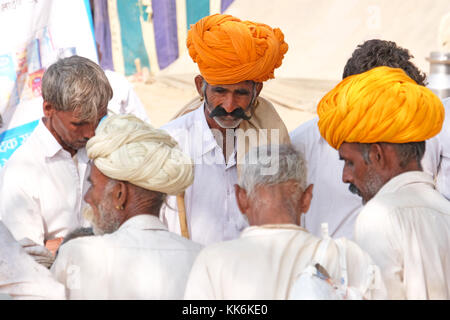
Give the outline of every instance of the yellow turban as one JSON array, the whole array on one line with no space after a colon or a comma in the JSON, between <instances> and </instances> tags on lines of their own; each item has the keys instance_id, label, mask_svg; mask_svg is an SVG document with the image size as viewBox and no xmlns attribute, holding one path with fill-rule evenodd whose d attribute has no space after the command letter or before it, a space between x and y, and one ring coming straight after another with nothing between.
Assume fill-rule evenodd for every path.
<instances>
[{"instance_id":1,"label":"yellow turban","mask_svg":"<svg viewBox=\"0 0 450 320\"><path fill-rule=\"evenodd\" d=\"M242 21L230 15L215 14L202 19L192 26L188 33L187 46L191 57L198 66L202 75L208 83L213 85L224 84L233 84L248 80L259 82L274 78L274 69L280 67L283 58L288 49L288 45L284 41L284 35L279 28L273 29L267 25L248 21Z\"/></svg>"},{"instance_id":2,"label":"yellow turban","mask_svg":"<svg viewBox=\"0 0 450 320\"><path fill-rule=\"evenodd\" d=\"M194 176L194 168L190 157L177 148L177 142L164 130L157 129L132 115L113 115L107 117L98 127L94 137L89 140L86 146L88 157L92 159L96 167L105 175L110 178L129 182L145 189L173 195L179 194L192 184Z\"/></svg>"},{"instance_id":3,"label":"yellow turban","mask_svg":"<svg viewBox=\"0 0 450 320\"><path fill-rule=\"evenodd\" d=\"M351 76L344 79L333 89L325 95L319 103L317 109L319 117L318 125L321 134L333 148L338 149L343 142L374 143L378 142L399 143L417 142L426 140L440 132L444 118L444 108L441 101L430 89L419 85L405 74L402 69L383 67L378 67L361 74Z\"/></svg>"}]
</instances>

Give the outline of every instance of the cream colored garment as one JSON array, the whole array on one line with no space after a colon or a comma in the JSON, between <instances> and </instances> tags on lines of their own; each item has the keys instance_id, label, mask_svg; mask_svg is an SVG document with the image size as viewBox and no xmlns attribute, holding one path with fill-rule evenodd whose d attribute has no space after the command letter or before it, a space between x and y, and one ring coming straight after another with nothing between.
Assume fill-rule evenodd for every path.
<instances>
[{"instance_id":1,"label":"cream colored garment","mask_svg":"<svg viewBox=\"0 0 450 320\"><path fill-rule=\"evenodd\" d=\"M188 275L201 246L195 243L168 231L166 226L156 217L144 214L136 216L128 220L114 233L101 236L93 236L74 239L61 246L56 260L51 270L57 280L65 285L68 299L182 299Z\"/></svg>"},{"instance_id":2,"label":"cream colored garment","mask_svg":"<svg viewBox=\"0 0 450 320\"><path fill-rule=\"evenodd\" d=\"M257 299L287 299L289 292L294 280L312 261L321 239L310 234L304 229L294 225L265 225L246 228L238 239L211 245L202 250L195 262L188 280L184 299ZM344 239L347 249L347 258L348 280L349 286L361 287L366 285L368 268L372 263L371 258L354 243ZM333 243L327 249L324 267L333 279L338 279L340 272L337 246ZM376 278L373 286L378 288L371 290L369 298L376 299L384 299L386 293L381 278Z\"/></svg>"},{"instance_id":3,"label":"cream colored garment","mask_svg":"<svg viewBox=\"0 0 450 320\"><path fill-rule=\"evenodd\" d=\"M93 160L96 166L104 175L116 180L128 181L137 186L147 189L173 195L183 192L192 182L194 177L192 161L190 157L177 148L177 142L163 130L153 128L151 125L132 115L111 115L100 124L96 130L95 136L88 141L86 148L89 158Z\"/></svg>"},{"instance_id":4,"label":"cream colored garment","mask_svg":"<svg viewBox=\"0 0 450 320\"><path fill-rule=\"evenodd\" d=\"M432 177L423 172L413 171L404 173L393 178L380 189L373 199L368 202L359 215L355 225L355 241L365 250L369 253L381 270L390 299L450 299L450 203L434 187Z\"/></svg>"},{"instance_id":5,"label":"cream colored garment","mask_svg":"<svg viewBox=\"0 0 450 320\"><path fill-rule=\"evenodd\" d=\"M260 144L262 145L271 144L290 144L291 142L287 129L271 102L259 96L258 95L251 120L241 122L238 129L242 129L244 133L248 135L249 130L255 129L258 134L256 136L258 140L245 139L245 135L238 135L237 145L237 157L238 173L239 171L240 164L247 152L253 147L255 147ZM203 101L198 97L192 100L177 113L174 118L175 119L196 109L203 105ZM261 141L260 137L260 129L266 129L267 133Z\"/></svg>"},{"instance_id":6,"label":"cream colored garment","mask_svg":"<svg viewBox=\"0 0 450 320\"><path fill-rule=\"evenodd\" d=\"M32 257L28 255L14 239L12 235L0 220L0 294L6 294L10 296L14 299L65 299L64 287L53 278L49 270L35 262Z\"/></svg>"}]
</instances>

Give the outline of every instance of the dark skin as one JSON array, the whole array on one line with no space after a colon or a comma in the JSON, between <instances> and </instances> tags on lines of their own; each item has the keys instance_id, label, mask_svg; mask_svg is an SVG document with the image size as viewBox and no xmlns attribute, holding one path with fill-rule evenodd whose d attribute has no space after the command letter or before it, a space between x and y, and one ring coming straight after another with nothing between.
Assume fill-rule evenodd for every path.
<instances>
[{"instance_id":1,"label":"dark skin","mask_svg":"<svg viewBox=\"0 0 450 320\"><path fill-rule=\"evenodd\" d=\"M292 180L273 185L267 185L257 186L254 191L254 197L250 197L246 190L235 184L235 192L238 206L241 212L246 215L251 226L257 226L267 224L291 224L300 225L300 219L302 214L308 211L312 197L312 193L313 185L309 185L303 192L298 183Z\"/></svg>"},{"instance_id":2,"label":"dark skin","mask_svg":"<svg viewBox=\"0 0 450 320\"><path fill-rule=\"evenodd\" d=\"M376 192L386 183L394 177L402 173L410 171L422 171L420 165L413 159L403 167L400 166L400 160L395 149L393 144L387 143L374 143L370 145L369 154L369 163L365 162L358 143L348 143L344 142L339 149L339 153L340 159L345 161L342 178L344 183L350 183L354 184L361 194L364 203L366 203L375 196ZM376 186L375 190L368 189L368 182L367 173L370 172L378 177L380 186Z\"/></svg>"},{"instance_id":3,"label":"dark skin","mask_svg":"<svg viewBox=\"0 0 450 320\"><path fill-rule=\"evenodd\" d=\"M99 211L98 206L103 201L110 201L112 205L111 214L118 215L122 224L129 219L135 216L143 214L150 214L158 217L159 213L160 205L155 205L156 192L143 189L128 182L115 180L117 182L112 189L111 198L109 199L103 199L105 187L111 179L103 174L93 163L89 179L87 180L92 184L85 196L84 199L92 208L96 217L99 218Z\"/></svg>"},{"instance_id":4,"label":"dark skin","mask_svg":"<svg viewBox=\"0 0 450 320\"><path fill-rule=\"evenodd\" d=\"M221 85L211 85L207 84L206 91L206 98L207 102L205 109L205 118L210 128L219 130L222 135L224 157L226 157L225 153L226 147L226 128L222 127L214 118L208 117L214 108L220 105L229 113L240 107L245 111L250 112L249 107L253 97L253 86L255 86L256 95L254 99L258 97L263 87L262 83L254 83L251 81L244 81L235 84ZM203 97L204 93L202 87L204 79L200 74L195 77L195 84L199 95ZM231 117L220 117L219 121L226 125L235 128L236 120Z\"/></svg>"},{"instance_id":5,"label":"dark skin","mask_svg":"<svg viewBox=\"0 0 450 320\"><path fill-rule=\"evenodd\" d=\"M96 128L102 117L106 115L106 106L100 109L96 119L92 121L81 120L76 111L65 111L57 110L50 102L44 101L43 106L44 116L43 121L45 125L61 146L73 156L75 155L78 150L84 147L89 139L94 136Z\"/></svg>"}]
</instances>

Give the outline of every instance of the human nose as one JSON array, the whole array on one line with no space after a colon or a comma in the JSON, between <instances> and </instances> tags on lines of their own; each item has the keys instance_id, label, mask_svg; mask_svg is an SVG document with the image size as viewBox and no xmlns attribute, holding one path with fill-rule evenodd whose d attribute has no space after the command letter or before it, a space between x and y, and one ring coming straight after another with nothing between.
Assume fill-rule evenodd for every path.
<instances>
[{"instance_id":1,"label":"human nose","mask_svg":"<svg viewBox=\"0 0 450 320\"><path fill-rule=\"evenodd\" d=\"M84 138L87 140L91 138L95 135L95 130L96 126L92 123L93 124L88 124L85 129L84 134Z\"/></svg>"},{"instance_id":2,"label":"human nose","mask_svg":"<svg viewBox=\"0 0 450 320\"><path fill-rule=\"evenodd\" d=\"M85 202L90 204L91 199L92 187L93 186L90 186L84 197L84 200Z\"/></svg>"},{"instance_id":3,"label":"human nose","mask_svg":"<svg viewBox=\"0 0 450 320\"><path fill-rule=\"evenodd\" d=\"M352 183L352 177L351 170L346 166L348 165L344 165L342 176L342 181L345 183Z\"/></svg>"},{"instance_id":4,"label":"human nose","mask_svg":"<svg viewBox=\"0 0 450 320\"><path fill-rule=\"evenodd\" d=\"M222 106L227 113L232 113L230 112L234 111L236 104L235 100L233 96L233 94L229 93L231 94L225 95L227 96L223 99L226 99L222 102Z\"/></svg>"}]
</instances>

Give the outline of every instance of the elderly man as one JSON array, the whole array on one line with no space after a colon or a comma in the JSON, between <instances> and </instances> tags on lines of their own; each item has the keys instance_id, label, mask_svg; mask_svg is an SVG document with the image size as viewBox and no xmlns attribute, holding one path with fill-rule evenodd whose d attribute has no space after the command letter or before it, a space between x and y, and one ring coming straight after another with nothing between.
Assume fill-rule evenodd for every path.
<instances>
[{"instance_id":1,"label":"elderly man","mask_svg":"<svg viewBox=\"0 0 450 320\"><path fill-rule=\"evenodd\" d=\"M171 231L180 233L180 223L187 228L191 239L204 245L234 238L248 225L236 206L233 184L237 182L239 164L249 147L257 144L280 143L291 143L285 126L271 103L259 96L264 81L274 77L274 69L280 66L283 58L288 49L281 31L263 24L240 20L229 15L216 14L202 19L192 26L188 33L187 44L190 56L198 65L201 75L195 76L195 84L200 97L188 111L195 110L163 126L179 143L183 150L191 156L195 165L195 178L192 186L187 189L184 198L186 220L182 219L171 209L179 207L173 198L168 200L170 206L163 209L160 216L168 225Z\"/></svg>"},{"instance_id":2,"label":"elderly man","mask_svg":"<svg viewBox=\"0 0 450 320\"><path fill-rule=\"evenodd\" d=\"M428 89L417 84L399 68L378 67L362 74L347 77L324 97L318 105L319 129L322 135L331 146L339 151L340 158L344 160L343 181L350 184L349 190L360 196L365 204L355 223L355 241L369 253L381 270L391 299L450 299L450 237L450 203L435 189L433 178L422 170L420 162L425 150L425 141L436 135L441 129L444 117L444 108L439 98Z\"/></svg>"},{"instance_id":3,"label":"elderly man","mask_svg":"<svg viewBox=\"0 0 450 320\"><path fill-rule=\"evenodd\" d=\"M88 139L92 137L101 118L106 115L108 102L112 96L112 90L104 73L98 65L83 57L73 56L58 61L49 67L44 74L42 82L43 110L44 116L26 142L15 152L1 171L0 184L0 211L2 220L17 240L28 238L27 246L30 242L43 245L52 239L63 237L72 229L82 226L85 222L82 217L83 196L89 186L86 181L89 170L85 147Z\"/></svg>"},{"instance_id":4,"label":"elderly man","mask_svg":"<svg viewBox=\"0 0 450 320\"><path fill-rule=\"evenodd\" d=\"M359 197L347 191L347 186L341 181L341 175L343 163L339 161L338 152L329 146L320 133L317 126L318 117L301 125L290 133L293 145L305 155L308 166L308 181L314 185L316 189L308 214L304 215L304 226L315 235L319 235L321 223L325 222L329 223L330 235L335 238L342 236L352 238L356 219L362 207ZM425 86L425 75L411 62L412 56L407 50L398 46L393 42L375 39L369 40L358 46L346 64L344 69L343 78L364 72L378 66L385 66L403 69L411 78L421 85ZM445 179L450 173L450 146L447 142L450 138L450 130L444 129L438 136L426 141L427 148L422 163L423 169L437 179L437 189L450 200L450 184ZM450 98L443 101L446 108L450 113ZM444 124L444 128L448 128L447 120Z\"/></svg>"},{"instance_id":5,"label":"elderly man","mask_svg":"<svg viewBox=\"0 0 450 320\"><path fill-rule=\"evenodd\" d=\"M52 271L57 280L66 285L68 299L182 299L190 268L202 246L168 231L165 225L158 218L160 208L167 194L175 195L184 191L193 182L193 167L191 159L177 148L177 144L165 131L153 128L148 124L132 115L117 115L106 118L99 126L94 137L87 143L87 154L93 161L90 179L92 185L84 199L91 205L87 215L92 222L95 235L74 239L61 246L56 260L52 267Z\"/></svg>"},{"instance_id":6,"label":"elderly man","mask_svg":"<svg viewBox=\"0 0 450 320\"><path fill-rule=\"evenodd\" d=\"M22 248L2 222L0 220L0 295L6 295L14 299L65 299L64 286L59 283L54 279L49 271L41 265L34 261Z\"/></svg>"},{"instance_id":7,"label":"elderly man","mask_svg":"<svg viewBox=\"0 0 450 320\"><path fill-rule=\"evenodd\" d=\"M291 288L298 275L315 259L321 240L299 226L301 214L307 211L312 195L312 185L306 186L306 166L302 156L290 146L283 145L277 150L268 152L268 158L271 162L278 162L278 170L273 174L267 175L269 161L260 158L253 162L248 154L236 190L236 200L241 211L248 219L250 226L242 232L239 239L214 244L203 249L196 260L191 272L186 289L185 299L287 299ZM370 281L368 271L370 266L376 269L372 264L370 257L355 244L345 240L349 280L349 285L360 288L366 298L384 298L385 290L379 274ZM336 244L331 244L325 251L323 266L335 281L340 277L339 254ZM261 154L261 149L257 148L254 154Z\"/></svg>"}]
</instances>

